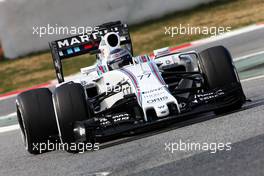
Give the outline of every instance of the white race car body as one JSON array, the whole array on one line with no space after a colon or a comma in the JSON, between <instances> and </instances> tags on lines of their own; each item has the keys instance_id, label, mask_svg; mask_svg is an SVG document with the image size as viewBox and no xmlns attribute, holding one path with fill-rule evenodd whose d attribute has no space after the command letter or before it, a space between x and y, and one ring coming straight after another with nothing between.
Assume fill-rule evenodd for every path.
<instances>
[{"instance_id":1,"label":"white race car body","mask_svg":"<svg viewBox=\"0 0 264 176\"><path fill-rule=\"evenodd\" d=\"M124 94L130 94L134 93L136 95L139 106L142 108L145 116L145 120L147 121L146 110L153 107L158 117L163 117L169 114L169 110L167 104L174 103L177 107L179 106L176 99L171 95L167 88L165 83L160 74L154 62L147 62L145 63L137 64L125 67L121 69L108 72L104 74L102 79L97 83L100 90L107 91L105 89L105 85L110 88L114 88L115 90L120 92L110 97L105 99L101 104L103 109L107 108L111 108L112 105L124 97ZM128 86L119 87L115 87L119 82L123 82L128 80ZM117 89L122 89L121 91Z\"/></svg>"},{"instance_id":2,"label":"white race car body","mask_svg":"<svg viewBox=\"0 0 264 176\"><path fill-rule=\"evenodd\" d=\"M55 141L59 138L62 143L69 145L82 142L89 142L94 143L98 140L102 141L117 137L121 134L128 134L135 133L139 130L150 129L185 120L197 114L208 112L222 113L240 109L246 100L245 96L230 54L226 48L222 46L212 47L200 52L174 52L167 48L155 50L152 56L145 55L134 57L132 43L127 25L119 21L102 24L98 27L98 31L94 31L90 34L74 36L50 42L50 47L57 79L59 83L53 92L46 88L32 90L19 94L16 103L18 120L25 143L26 149L31 153L38 153L42 151L34 151L34 143L45 143L51 139ZM71 77L65 80L63 74L62 60L85 54L94 54L97 60L95 65L81 69L81 73L77 78Z\"/></svg>"},{"instance_id":3,"label":"white race car body","mask_svg":"<svg viewBox=\"0 0 264 176\"><path fill-rule=\"evenodd\" d=\"M113 91L117 92L117 93L103 100L100 104L100 108L97 113L111 108L115 103L124 98L124 95L129 94L136 94L138 105L142 108L144 115L144 120L148 121L146 113L148 109L154 109L158 118L160 117L168 116L170 112L167 104L174 104L177 108L179 114L180 112L180 106L176 98L172 96L167 86L160 73L160 71L157 64L160 68L173 65L182 66L188 71L194 71L195 67L194 62L191 57L182 59L179 57L184 53L171 53L168 48L161 49L154 51L155 57L158 59L151 59L148 55L138 56L133 58L133 64L124 67L116 70L109 71L107 64L108 55L110 51L121 46L110 47L107 43L107 37L112 34L116 35L120 41L120 39L116 33L110 33L102 38L99 47L102 52L97 62L94 66L80 69L82 74L79 78L74 80L74 82L81 83L85 88L90 87L96 87L98 94L106 92L107 93ZM186 88L192 86L192 81L188 80L182 80L178 87ZM126 82L129 84L122 86L118 86L118 83ZM119 40L117 44L121 44Z\"/></svg>"}]
</instances>

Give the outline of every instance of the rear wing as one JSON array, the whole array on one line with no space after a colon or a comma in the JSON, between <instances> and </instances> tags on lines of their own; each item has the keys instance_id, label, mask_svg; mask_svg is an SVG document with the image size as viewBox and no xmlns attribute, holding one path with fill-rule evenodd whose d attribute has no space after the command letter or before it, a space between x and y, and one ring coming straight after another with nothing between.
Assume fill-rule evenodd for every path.
<instances>
[{"instance_id":1,"label":"rear wing","mask_svg":"<svg viewBox=\"0 0 264 176\"><path fill-rule=\"evenodd\" d=\"M64 82L64 78L63 73L62 64L61 60L81 55L86 54L96 54L102 37L106 34L110 32L115 32L119 35L120 39L120 45L123 45L133 54L132 42L131 41L130 35L128 30L128 26L125 24L123 24L119 21L115 22L111 22L100 25L94 28L95 30L89 34L84 34L70 37L50 42L49 44L51 51L52 56L55 69L57 78L59 83Z\"/></svg>"}]
</instances>

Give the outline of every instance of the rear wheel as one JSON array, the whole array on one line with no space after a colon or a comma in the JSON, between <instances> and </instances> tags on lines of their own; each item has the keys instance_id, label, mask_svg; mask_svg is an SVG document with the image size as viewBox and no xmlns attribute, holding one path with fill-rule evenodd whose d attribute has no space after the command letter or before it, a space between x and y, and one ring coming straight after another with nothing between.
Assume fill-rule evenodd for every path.
<instances>
[{"instance_id":1,"label":"rear wheel","mask_svg":"<svg viewBox=\"0 0 264 176\"><path fill-rule=\"evenodd\" d=\"M52 100L52 94L49 89L45 88L40 88L42 89L37 89L24 92L18 95L16 102L17 112L18 121L20 126L22 137L26 150L33 154L38 154L47 151L47 144L53 140L53 137L58 135L54 110ZM45 146L45 148L41 147Z\"/></svg>"},{"instance_id":2,"label":"rear wheel","mask_svg":"<svg viewBox=\"0 0 264 176\"><path fill-rule=\"evenodd\" d=\"M205 83L206 87L208 90L212 89L226 86L234 84L238 85L238 89L234 95L235 95L238 101L230 106L216 110L215 113L218 114L225 112L232 111L241 108L241 107L245 101L245 96L236 70L233 64L232 58L229 52L225 47L221 46L217 46L205 50L200 53L200 58L198 62L200 70L201 70L205 79Z\"/></svg>"},{"instance_id":3,"label":"rear wheel","mask_svg":"<svg viewBox=\"0 0 264 176\"><path fill-rule=\"evenodd\" d=\"M68 83L62 85L55 89L53 99L55 107L55 111L57 120L57 124L60 137L63 144L67 144L69 148L66 148L67 151L72 152L77 152L77 150L71 150L69 146L74 143L76 143L73 130L74 128L74 123L77 121L82 121L87 119L91 116L89 111L88 110L86 101L85 94L83 87L81 84L73 83Z\"/></svg>"}]
</instances>

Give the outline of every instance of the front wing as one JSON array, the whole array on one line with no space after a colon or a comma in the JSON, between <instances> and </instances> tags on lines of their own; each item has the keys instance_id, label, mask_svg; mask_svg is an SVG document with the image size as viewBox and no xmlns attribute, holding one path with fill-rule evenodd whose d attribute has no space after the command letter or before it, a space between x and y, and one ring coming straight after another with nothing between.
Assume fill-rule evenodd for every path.
<instances>
[{"instance_id":1,"label":"front wing","mask_svg":"<svg viewBox=\"0 0 264 176\"><path fill-rule=\"evenodd\" d=\"M175 115L168 116L164 118L158 119L154 121L148 122L129 117L129 115L124 113L125 114L116 115L107 118L107 127L100 120L100 118L92 118L88 120L83 121L79 121L75 123L74 130L76 141L89 141L92 139L105 139L110 137L119 136L120 134L137 130L145 130L163 126L167 126L169 124L187 120L194 117L195 115L218 110L223 108L227 108L238 103L245 102L245 98L240 84L234 84L224 88L219 89L215 89L214 92L219 92L220 89L222 93L220 96L213 96L209 92L210 98L209 102L205 97L205 101L201 100L193 102L192 101L189 109L179 114ZM79 131L81 130L85 130L85 133L80 134ZM243 96L241 96L241 91L242 93Z\"/></svg>"}]
</instances>

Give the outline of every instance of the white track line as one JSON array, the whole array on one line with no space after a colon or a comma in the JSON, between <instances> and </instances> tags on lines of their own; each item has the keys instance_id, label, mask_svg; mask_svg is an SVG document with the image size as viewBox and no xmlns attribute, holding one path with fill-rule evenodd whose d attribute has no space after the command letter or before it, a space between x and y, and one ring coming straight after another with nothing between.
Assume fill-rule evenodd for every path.
<instances>
[{"instance_id":1,"label":"white track line","mask_svg":"<svg viewBox=\"0 0 264 176\"><path fill-rule=\"evenodd\" d=\"M264 51L261 51L253 53L240 57L236 58L235 57L234 61L238 61L248 59L246 58L253 57L259 55L264 54Z\"/></svg>"},{"instance_id":2,"label":"white track line","mask_svg":"<svg viewBox=\"0 0 264 176\"><path fill-rule=\"evenodd\" d=\"M264 75L259 75L261 76L257 76L245 79L241 80L241 82L246 82L259 79L264 78Z\"/></svg>"},{"instance_id":3,"label":"white track line","mask_svg":"<svg viewBox=\"0 0 264 176\"><path fill-rule=\"evenodd\" d=\"M10 95L5 97L0 97L0 101L4 100L15 97L18 95L16 94L12 94L14 95Z\"/></svg>"},{"instance_id":4,"label":"white track line","mask_svg":"<svg viewBox=\"0 0 264 176\"><path fill-rule=\"evenodd\" d=\"M2 133L15 130L19 129L19 125L17 124L8 126L2 127L0 127L0 133ZM8 119L12 117L16 116L16 112L14 112L7 115L3 116L0 117L0 121L4 119Z\"/></svg>"},{"instance_id":5,"label":"white track line","mask_svg":"<svg viewBox=\"0 0 264 176\"><path fill-rule=\"evenodd\" d=\"M14 112L7 115L3 116L2 117L1 115L0 120L4 119L8 119L14 116L16 116L16 114L18 113Z\"/></svg>"},{"instance_id":6,"label":"white track line","mask_svg":"<svg viewBox=\"0 0 264 176\"><path fill-rule=\"evenodd\" d=\"M19 125L17 124L14 125L3 127L0 128L0 133L8 132L11 131L18 130L19 129Z\"/></svg>"}]
</instances>

